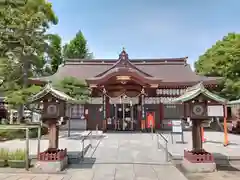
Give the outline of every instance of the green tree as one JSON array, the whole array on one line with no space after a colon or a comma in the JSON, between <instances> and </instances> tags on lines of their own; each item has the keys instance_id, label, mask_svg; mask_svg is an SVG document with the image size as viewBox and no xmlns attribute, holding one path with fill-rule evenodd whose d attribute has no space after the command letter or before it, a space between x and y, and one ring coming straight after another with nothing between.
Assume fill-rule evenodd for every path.
<instances>
[{"instance_id":1,"label":"green tree","mask_svg":"<svg viewBox=\"0 0 240 180\"><path fill-rule=\"evenodd\" d=\"M89 52L89 50L87 46L87 42L82 32L80 30L73 39L67 44L63 47L63 52L64 58L75 59L91 59L93 58L93 54Z\"/></svg>"},{"instance_id":2,"label":"green tree","mask_svg":"<svg viewBox=\"0 0 240 180\"><path fill-rule=\"evenodd\" d=\"M85 82L73 77L65 77L64 79L56 83L54 86L59 90L74 98L80 102L86 102L88 100L89 94L90 92L86 83Z\"/></svg>"},{"instance_id":3,"label":"green tree","mask_svg":"<svg viewBox=\"0 0 240 180\"><path fill-rule=\"evenodd\" d=\"M25 104L29 97L37 93L41 90L41 86L40 86L33 85L29 87L24 89L20 87L15 86L15 90L10 91L6 92L6 100L8 103L9 104L13 107L17 107L23 104ZM20 90L17 88L21 88Z\"/></svg>"},{"instance_id":4,"label":"green tree","mask_svg":"<svg viewBox=\"0 0 240 180\"><path fill-rule=\"evenodd\" d=\"M52 9L52 4L44 0L28 0L24 6L21 6L14 4L14 1L8 2L3 6L1 6L0 17L1 15L0 28L0 43L1 57L5 60L3 60L1 65L3 69L3 67L12 69L10 73L11 75L1 73L2 78L4 81L3 86L6 93L7 98L12 100L8 102L14 104L19 104L20 100L19 99L27 99L24 97L32 88L29 89L28 78L33 75L35 71L39 70L39 68L43 66L43 61L41 57L43 53L47 51L48 47L46 33L46 31L51 23L57 23L57 19ZM19 111L19 121L22 117L23 111L23 106L20 106ZM17 101L14 103L14 99ZM21 94L23 97L20 98ZM7 60L5 59L7 56Z\"/></svg>"},{"instance_id":5,"label":"green tree","mask_svg":"<svg viewBox=\"0 0 240 180\"><path fill-rule=\"evenodd\" d=\"M62 64L63 60L62 53L61 41L61 37L59 35L56 34L50 35L49 41L50 39L50 49L48 54L51 61L51 66L53 75L57 71L60 64Z\"/></svg>"},{"instance_id":6,"label":"green tree","mask_svg":"<svg viewBox=\"0 0 240 180\"><path fill-rule=\"evenodd\" d=\"M226 37L225 35L222 40L216 42L216 44L214 45L203 54L199 58L196 62L195 65L196 72L202 75L210 76L214 76L223 77L220 86L220 94L224 96L229 99L236 99L240 98L240 34L233 33L229 33Z\"/></svg>"}]
</instances>

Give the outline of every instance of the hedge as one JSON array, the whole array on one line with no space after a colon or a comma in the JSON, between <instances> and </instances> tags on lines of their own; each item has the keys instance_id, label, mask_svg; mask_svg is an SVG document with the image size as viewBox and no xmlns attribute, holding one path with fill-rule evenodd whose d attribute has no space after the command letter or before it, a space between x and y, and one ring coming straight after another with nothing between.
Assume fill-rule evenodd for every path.
<instances>
[{"instance_id":1,"label":"hedge","mask_svg":"<svg viewBox=\"0 0 240 180\"><path fill-rule=\"evenodd\" d=\"M8 129L1 130L0 128L0 141L4 140L5 142L5 140L20 139L24 139L26 136L25 130L21 129L10 129L6 130ZM36 128L32 129L29 129L29 138L37 138L38 133L38 129ZM42 127L41 132L42 135L44 135L48 133L48 129L46 127Z\"/></svg>"}]
</instances>

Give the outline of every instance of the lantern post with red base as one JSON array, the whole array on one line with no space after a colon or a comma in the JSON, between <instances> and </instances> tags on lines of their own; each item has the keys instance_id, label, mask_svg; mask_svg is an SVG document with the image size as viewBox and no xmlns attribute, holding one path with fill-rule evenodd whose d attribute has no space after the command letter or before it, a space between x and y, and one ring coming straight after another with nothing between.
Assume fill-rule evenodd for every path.
<instances>
[{"instance_id":1,"label":"lantern post with red base","mask_svg":"<svg viewBox=\"0 0 240 180\"><path fill-rule=\"evenodd\" d=\"M221 116L222 114L218 114L213 110L220 108L223 112L223 107L226 102L226 100L212 93L205 88L202 82L192 87L188 88L183 95L175 99L174 102L183 103L186 111L185 118L189 117L192 122L192 150L184 150L184 157L182 163L182 167L186 170L192 172L213 172L216 168L216 164L214 160L213 154L204 150L203 146L203 142L205 142L203 124L210 121L212 116Z\"/></svg>"},{"instance_id":2,"label":"lantern post with red base","mask_svg":"<svg viewBox=\"0 0 240 180\"><path fill-rule=\"evenodd\" d=\"M44 87L42 91L31 97L28 102L33 108L38 106L41 114L41 119L42 123L48 125L49 131L49 148L44 151L39 153L37 161L35 167L41 171L47 173L53 173L58 172L63 170L67 167L68 163L67 152L67 148L63 149L58 149L59 139L59 126L66 123L66 122L70 117L70 112L71 104L75 102L75 100L66 94L57 90L52 87L50 83Z\"/></svg>"}]
</instances>

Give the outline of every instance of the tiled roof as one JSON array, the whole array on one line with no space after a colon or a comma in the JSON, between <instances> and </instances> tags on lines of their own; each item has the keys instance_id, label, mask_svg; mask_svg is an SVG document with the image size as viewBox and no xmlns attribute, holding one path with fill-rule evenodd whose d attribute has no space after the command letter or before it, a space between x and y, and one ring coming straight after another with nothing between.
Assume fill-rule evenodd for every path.
<instances>
[{"instance_id":1,"label":"tiled roof","mask_svg":"<svg viewBox=\"0 0 240 180\"><path fill-rule=\"evenodd\" d=\"M219 78L213 77L206 77L197 75L186 62L186 57L182 58L158 59L132 59L130 60L132 64L145 73L150 75L155 78L161 79L163 84L166 83L183 83L190 82L195 84L201 81L216 84L216 80ZM90 79L108 70L118 61L117 59L113 60L100 59L98 60L70 60L66 61L65 65L60 67L56 73L50 77L34 78L36 80L41 80L45 81L49 80L53 81L57 81L67 76L75 77L83 80Z\"/></svg>"}]
</instances>

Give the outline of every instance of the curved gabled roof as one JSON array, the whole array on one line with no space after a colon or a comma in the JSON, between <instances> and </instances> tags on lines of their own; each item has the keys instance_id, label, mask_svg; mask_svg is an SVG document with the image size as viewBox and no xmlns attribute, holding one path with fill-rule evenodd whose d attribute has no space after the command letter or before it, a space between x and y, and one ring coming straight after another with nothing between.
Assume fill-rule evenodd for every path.
<instances>
[{"instance_id":1,"label":"curved gabled roof","mask_svg":"<svg viewBox=\"0 0 240 180\"><path fill-rule=\"evenodd\" d=\"M175 102L186 102L191 100L195 98L201 94L202 94L211 99L217 102L224 104L228 101L227 100L213 93L212 93L205 88L202 82L199 83L191 87L187 88L187 89L184 94L177 98L172 101Z\"/></svg>"},{"instance_id":2,"label":"curved gabled roof","mask_svg":"<svg viewBox=\"0 0 240 180\"><path fill-rule=\"evenodd\" d=\"M68 102L76 102L76 100L63 92L62 92L58 90L54 89L50 83L48 83L40 92L36 94L29 98L28 102L31 103L39 100L43 98L48 94L50 94L60 100Z\"/></svg>"}]
</instances>

